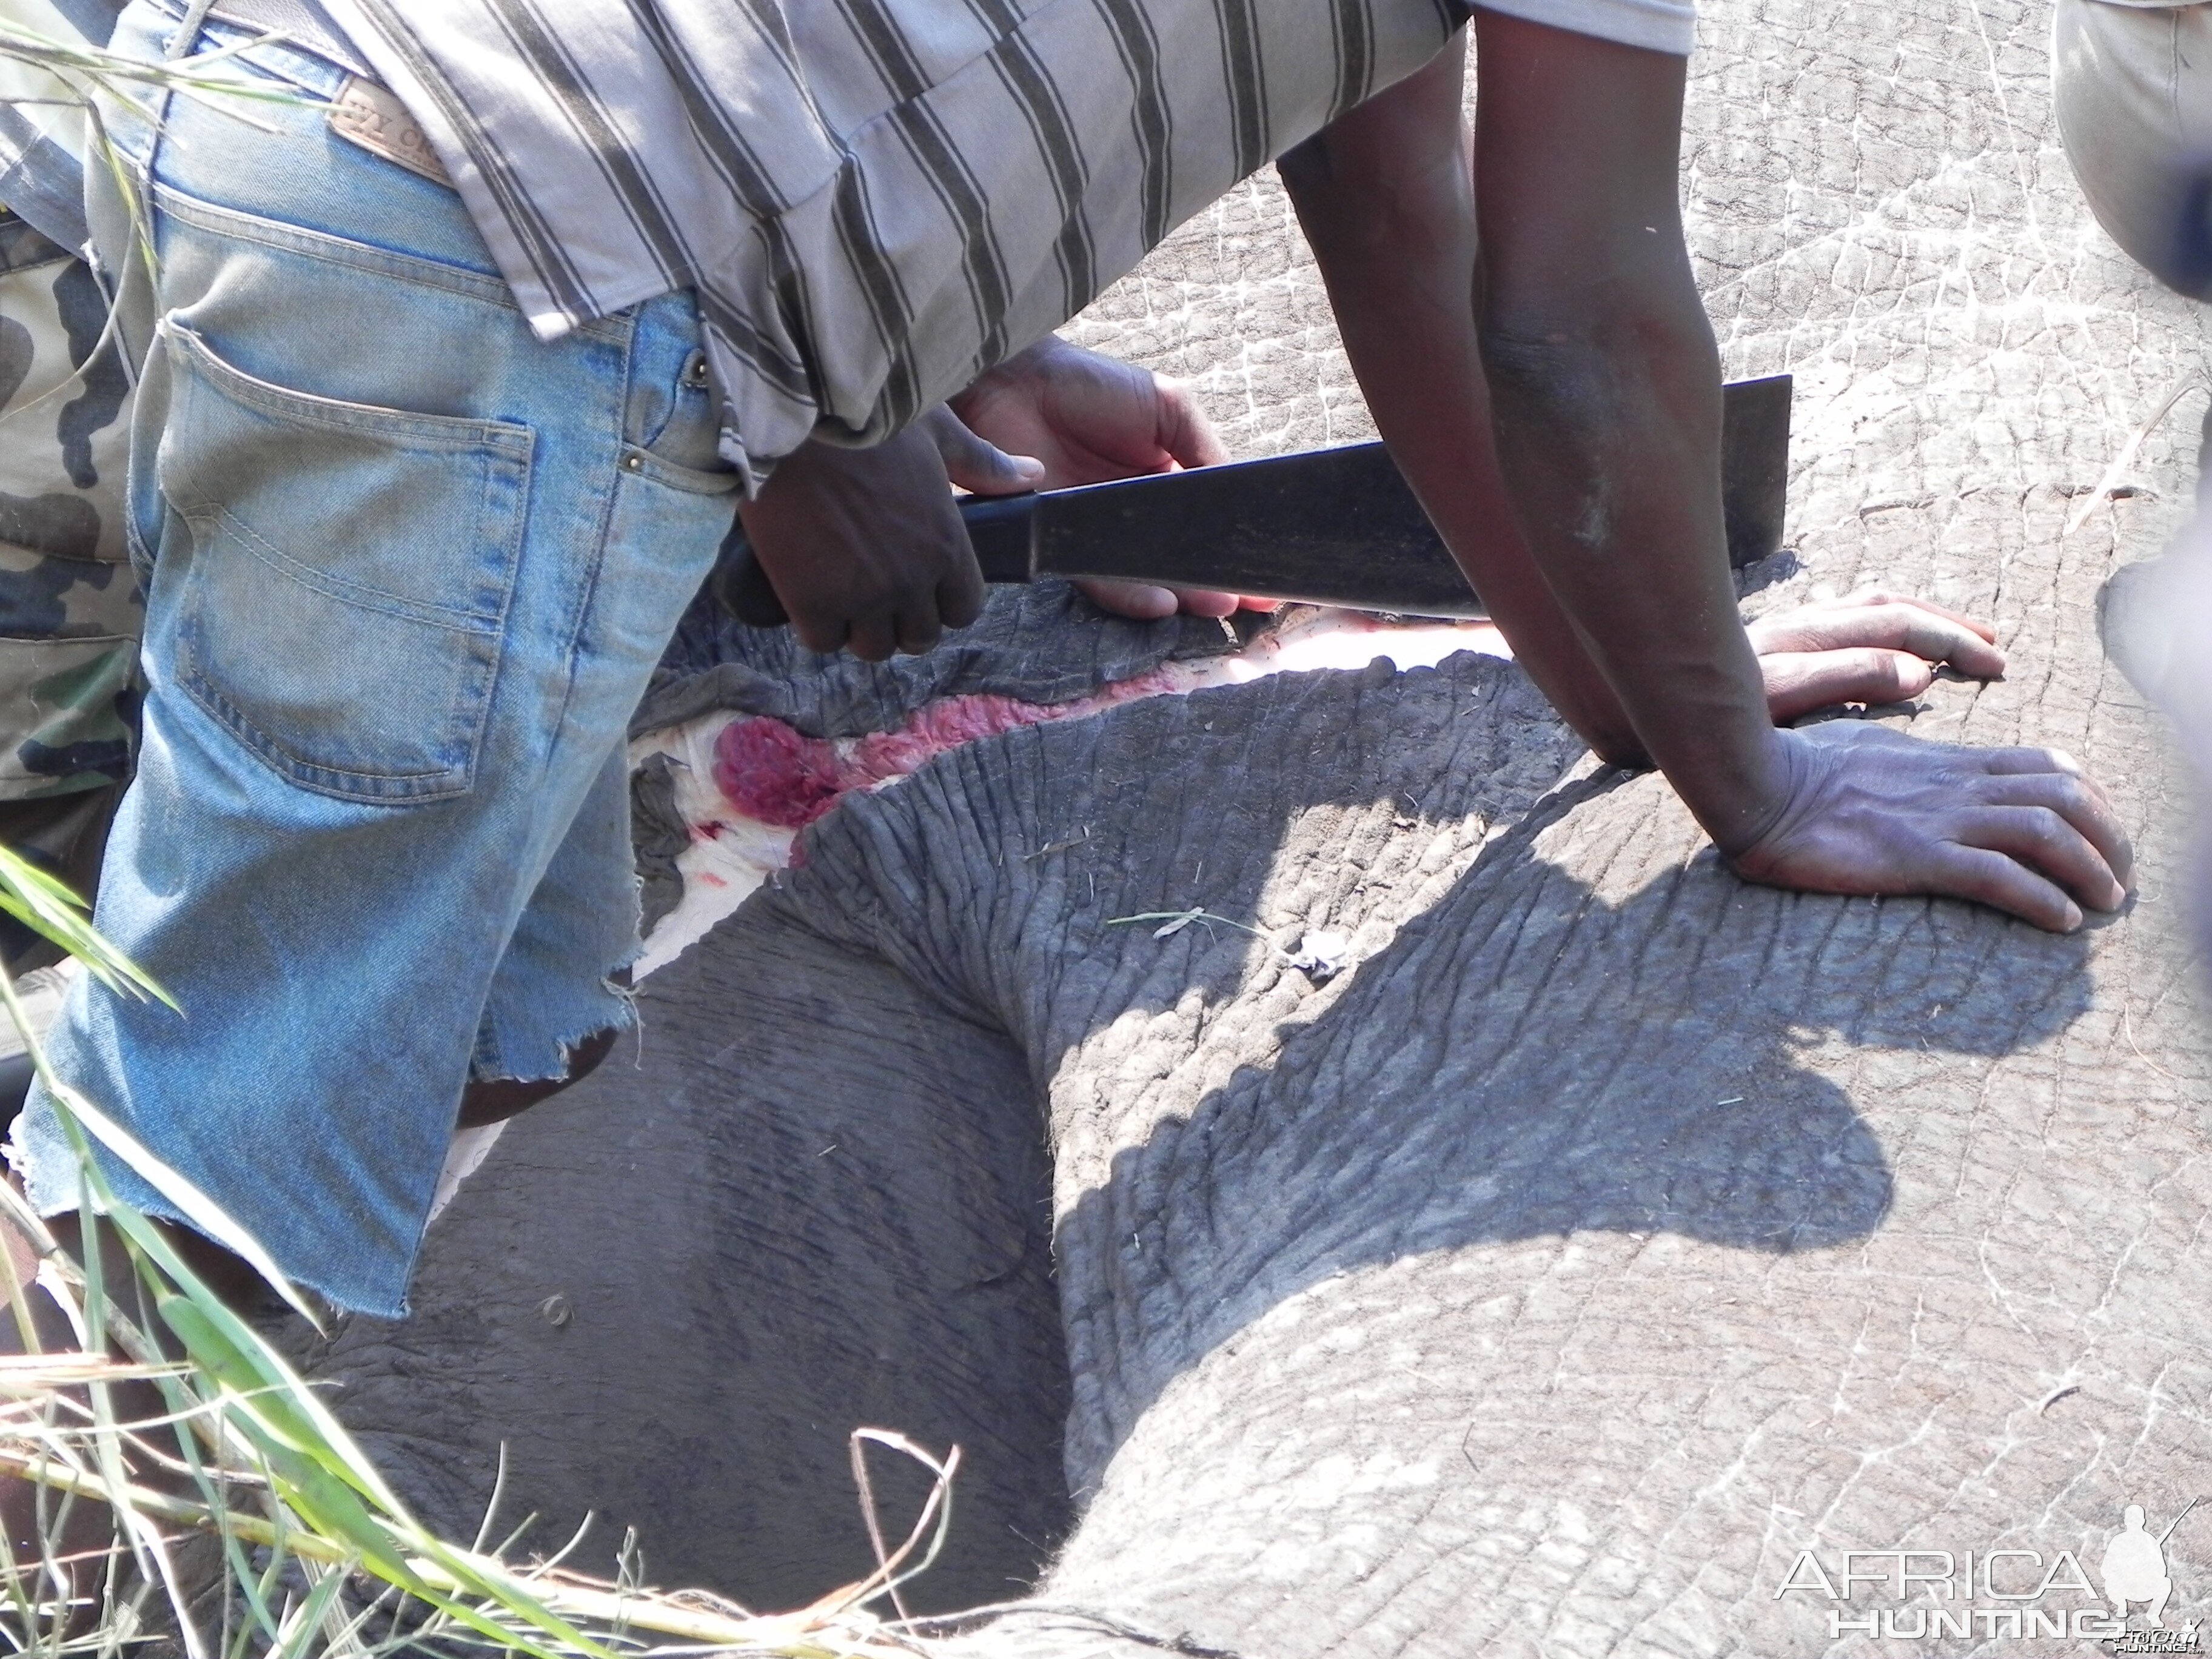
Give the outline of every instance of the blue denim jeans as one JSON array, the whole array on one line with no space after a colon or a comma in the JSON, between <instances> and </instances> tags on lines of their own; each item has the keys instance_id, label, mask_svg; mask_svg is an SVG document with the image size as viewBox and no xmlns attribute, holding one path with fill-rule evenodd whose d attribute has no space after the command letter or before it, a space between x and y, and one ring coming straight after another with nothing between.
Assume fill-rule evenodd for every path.
<instances>
[{"instance_id":1,"label":"blue denim jeans","mask_svg":"<svg viewBox=\"0 0 2212 1659\"><path fill-rule=\"evenodd\" d=\"M627 719L732 518L738 477L720 459L690 298L672 293L549 343L534 338L456 195L334 135L316 104L252 103L250 125L186 98L108 112L149 222L155 270L130 242L128 208L92 171L96 248L118 282L127 345L144 359L132 435L129 532L147 591L143 763L116 823L96 923L173 995L184 1013L78 984L51 1044L58 1072L255 1234L289 1275L347 1309L397 1316L467 1081L562 1076L565 1043L633 1018L611 975L637 948L624 749ZM50 1100L36 1094L18 1126L18 1160L42 1213L75 1207L80 1183ZM344 72L305 51L260 46L235 61L318 103L337 94ZM118 49L159 58L179 27L176 8L137 0L116 34ZM178 1214L148 1183L104 1158L118 1193L156 1215Z\"/></svg>"}]
</instances>

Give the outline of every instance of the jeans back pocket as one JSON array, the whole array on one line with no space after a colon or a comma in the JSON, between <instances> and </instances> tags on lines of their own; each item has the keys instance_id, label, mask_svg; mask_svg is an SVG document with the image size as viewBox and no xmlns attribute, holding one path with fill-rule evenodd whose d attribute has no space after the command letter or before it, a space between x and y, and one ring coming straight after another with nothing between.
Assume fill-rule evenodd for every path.
<instances>
[{"instance_id":1,"label":"jeans back pocket","mask_svg":"<svg viewBox=\"0 0 2212 1659\"><path fill-rule=\"evenodd\" d=\"M161 331L173 392L155 462L161 494L191 532L185 571L162 573L175 592L174 675L183 690L269 766L303 787L343 799L396 804L449 799L469 790L497 678L505 623L526 524L533 434L526 426L498 421L414 414L311 396L245 374L173 318Z\"/></svg>"}]
</instances>

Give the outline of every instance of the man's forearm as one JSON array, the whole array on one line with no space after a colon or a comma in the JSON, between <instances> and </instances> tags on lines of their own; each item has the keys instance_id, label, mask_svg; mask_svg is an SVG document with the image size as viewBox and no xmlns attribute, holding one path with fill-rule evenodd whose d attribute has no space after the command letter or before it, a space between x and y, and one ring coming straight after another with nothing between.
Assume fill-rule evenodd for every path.
<instances>
[{"instance_id":1,"label":"man's forearm","mask_svg":"<svg viewBox=\"0 0 2212 1659\"><path fill-rule=\"evenodd\" d=\"M1476 173L1486 285L1478 325L1503 472L1532 553L1643 742L1724 852L1737 852L1765 831L1790 793L1789 750L1771 725L1757 658L1740 621L1726 553L1720 482L1721 392L1717 355L1694 283L1679 216L1676 149L1684 75L1681 61L1484 12L1477 14L1483 64Z\"/></svg>"},{"instance_id":2,"label":"man's forearm","mask_svg":"<svg viewBox=\"0 0 2212 1659\"><path fill-rule=\"evenodd\" d=\"M1500 455L1535 557L1633 726L1640 746L1667 775L1725 852L1742 847L1765 828L1765 813L1786 792L1758 659L1740 621L1727 562L1719 487L1720 389L1717 364L1701 312L1679 319L1613 313L1600 323L1552 310L1524 328L1493 324L1482 331Z\"/></svg>"},{"instance_id":3,"label":"man's forearm","mask_svg":"<svg viewBox=\"0 0 2212 1659\"><path fill-rule=\"evenodd\" d=\"M1453 49L1427 70L1381 94L1283 158L1279 168L1323 275L1352 367L1378 428L1410 483L1524 665L1559 711L1606 760L1640 764L1642 744L1611 689L1583 646L1526 546L1499 469L1473 313L1476 246L1460 101L1463 53Z\"/></svg>"}]
</instances>

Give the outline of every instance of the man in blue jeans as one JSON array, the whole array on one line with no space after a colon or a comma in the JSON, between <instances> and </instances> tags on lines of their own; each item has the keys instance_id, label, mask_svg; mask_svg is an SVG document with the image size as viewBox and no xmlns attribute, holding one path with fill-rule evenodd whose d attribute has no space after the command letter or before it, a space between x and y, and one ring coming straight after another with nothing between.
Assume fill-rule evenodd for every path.
<instances>
[{"instance_id":1,"label":"man in blue jeans","mask_svg":"<svg viewBox=\"0 0 2212 1659\"><path fill-rule=\"evenodd\" d=\"M266 131L183 100L107 112L138 200L94 172L94 230L141 378L128 520L148 598L143 754L100 896L100 925L177 995L188 1018L80 987L53 1043L61 1073L257 1235L286 1273L347 1308L397 1316L456 1115L495 1115L556 1088L632 1017L616 973L635 947L622 739L629 712L735 511L806 643L882 658L974 618L982 589L945 483L965 409L1010 447L1042 408L1050 331L1237 179L1279 155L1378 426L1529 672L1606 759L1662 767L1741 874L1808 890L1958 894L2061 929L2122 902L2129 852L2103 795L2062 755L1928 744L1859 725L1779 731L1729 583L1720 518L1718 362L1690 274L1675 194L1690 12L1680 0L1503 0L1473 10L1481 75L1471 180L1461 115L1465 9L1447 0L1066 0L1043 8L848 0L799 7L637 0L252 0L235 24L174 0L136 0L115 45L146 59L245 42L273 21L292 34L232 61L312 102L256 107ZM1856 696L1906 689L1927 656L1989 673L2002 660L1955 622L1893 606ZM50 1101L33 1098L18 1158L41 1212L70 1210L78 1192ZM178 1207L112 1159L117 1188L158 1215ZM155 261L135 257L132 208L143 208Z\"/></svg>"}]
</instances>

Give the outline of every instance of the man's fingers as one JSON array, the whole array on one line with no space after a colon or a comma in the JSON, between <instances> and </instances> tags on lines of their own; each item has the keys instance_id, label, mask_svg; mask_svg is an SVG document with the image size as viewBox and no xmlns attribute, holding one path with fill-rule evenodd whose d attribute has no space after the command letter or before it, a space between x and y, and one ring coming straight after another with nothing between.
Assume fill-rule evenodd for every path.
<instances>
[{"instance_id":1,"label":"man's fingers","mask_svg":"<svg viewBox=\"0 0 2212 1659\"><path fill-rule=\"evenodd\" d=\"M2089 796L2106 814L2112 814L2116 831L2118 822L2108 793L2099 781L2088 775L2071 755L2062 750L2035 747L2015 747L1974 751L1984 770L1994 775L2033 777L2052 774L2076 780Z\"/></svg>"},{"instance_id":2,"label":"man's fingers","mask_svg":"<svg viewBox=\"0 0 2212 1659\"><path fill-rule=\"evenodd\" d=\"M1802 753L1793 763L1792 799L1782 819L1759 842L1731 855L1735 867L1750 878L1802 890L1846 893L1936 893L1987 903L2056 932L2080 927L2083 908L2117 909L2124 902L2132 858L2122 824L2104 794L2061 755L2040 750L1983 750L1921 741L1871 723L1841 721L1777 735Z\"/></svg>"},{"instance_id":3,"label":"man's fingers","mask_svg":"<svg viewBox=\"0 0 2212 1659\"><path fill-rule=\"evenodd\" d=\"M844 642L844 648L862 660L875 662L890 659L900 648L898 620L896 614L878 611L853 622Z\"/></svg>"},{"instance_id":4,"label":"man's fingers","mask_svg":"<svg viewBox=\"0 0 2212 1659\"><path fill-rule=\"evenodd\" d=\"M1184 613L1207 618L1224 618L1235 613L1242 603L1239 595L1209 590L1176 588L1170 590Z\"/></svg>"},{"instance_id":5,"label":"man's fingers","mask_svg":"<svg viewBox=\"0 0 2212 1659\"><path fill-rule=\"evenodd\" d=\"M1114 614L1137 620L1156 621L1175 615L1178 606L1176 592L1164 586L1101 579L1076 580L1075 586L1097 605Z\"/></svg>"},{"instance_id":6,"label":"man's fingers","mask_svg":"<svg viewBox=\"0 0 2212 1659\"><path fill-rule=\"evenodd\" d=\"M2108 798L2093 781L2077 774L2047 771L2038 773L2000 773L1988 788L1989 804L2012 809L2037 809L2057 815L2093 847L2118 886L2108 901L2099 893L2076 890L2086 901L2103 908L2115 908L2124 896L2124 885L2132 874L2132 850L2126 831Z\"/></svg>"},{"instance_id":7,"label":"man's fingers","mask_svg":"<svg viewBox=\"0 0 2212 1659\"><path fill-rule=\"evenodd\" d=\"M1179 465L1187 468L1218 464L1229 459L1228 453L1189 392L1182 383L1156 374L1152 375L1158 414L1158 431L1160 446Z\"/></svg>"},{"instance_id":8,"label":"man's fingers","mask_svg":"<svg viewBox=\"0 0 2212 1659\"><path fill-rule=\"evenodd\" d=\"M2085 776L2078 762L2068 752L2048 747L2019 746L1978 750L1976 755L1985 770L1994 775L2057 773L2075 776Z\"/></svg>"},{"instance_id":9,"label":"man's fingers","mask_svg":"<svg viewBox=\"0 0 2212 1659\"><path fill-rule=\"evenodd\" d=\"M831 652L842 647L864 661L884 661L898 653L924 654L939 644L947 627L963 627L981 611L980 580L974 585L978 591L963 620L955 620L962 612L948 610L945 602L948 592L957 596L964 592L950 579L938 589L936 597L913 599L893 609L877 610L851 622L834 643L817 644L817 638L828 641L834 629L824 626L812 631L797 626L802 641L811 649Z\"/></svg>"},{"instance_id":10,"label":"man's fingers","mask_svg":"<svg viewBox=\"0 0 2212 1659\"><path fill-rule=\"evenodd\" d=\"M1223 618L1233 614L1241 608L1270 611L1279 607L1279 601L1248 599L1217 591L1174 588L1157 585L1097 579L1078 580L1075 585L1094 602L1111 613L1137 620L1157 621L1181 612L1205 617Z\"/></svg>"},{"instance_id":11,"label":"man's fingers","mask_svg":"<svg viewBox=\"0 0 2212 1659\"><path fill-rule=\"evenodd\" d=\"M922 654L933 648L942 640L944 623L935 605L905 607L896 613L893 631L897 651L912 654Z\"/></svg>"},{"instance_id":12,"label":"man's fingers","mask_svg":"<svg viewBox=\"0 0 2212 1659\"><path fill-rule=\"evenodd\" d=\"M2005 854L1981 848L1952 845L1937 854L1929 884L1934 891L1992 906L2051 932L2071 933L2081 926L2081 910L2063 890Z\"/></svg>"},{"instance_id":13,"label":"man's fingers","mask_svg":"<svg viewBox=\"0 0 2212 1659\"><path fill-rule=\"evenodd\" d=\"M1039 488L1047 472L1043 463L1036 458L1011 454L978 435L947 408L940 405L923 417L923 422L942 459L948 481L959 489L986 495L1017 494Z\"/></svg>"},{"instance_id":14,"label":"man's fingers","mask_svg":"<svg viewBox=\"0 0 2212 1659\"><path fill-rule=\"evenodd\" d=\"M2125 891L2104 854L2067 817L2046 806L1990 806L1969 813L1959 838L1968 844L2006 854L2064 889L2084 906L2105 911L2115 910L2124 902Z\"/></svg>"},{"instance_id":15,"label":"man's fingers","mask_svg":"<svg viewBox=\"0 0 2212 1659\"><path fill-rule=\"evenodd\" d=\"M1908 601L1885 599L1883 603L1847 606L1826 606L1789 613L1751 625L1749 633L1761 654L1876 648L1907 651L1929 663L1949 663L1962 673L1982 679L1999 677L2007 666L2004 655L1969 621Z\"/></svg>"},{"instance_id":16,"label":"man's fingers","mask_svg":"<svg viewBox=\"0 0 2212 1659\"><path fill-rule=\"evenodd\" d=\"M1786 724L1815 709L1848 702L1878 704L1904 702L1917 696L1933 682L1934 670L1927 661L1909 652L1868 647L1860 649L1769 653L1760 655L1771 715L1777 724Z\"/></svg>"},{"instance_id":17,"label":"man's fingers","mask_svg":"<svg viewBox=\"0 0 2212 1659\"><path fill-rule=\"evenodd\" d=\"M971 625L981 614L988 592L972 553L954 558L954 569L939 584L934 595L936 613L945 628L957 629Z\"/></svg>"},{"instance_id":18,"label":"man's fingers","mask_svg":"<svg viewBox=\"0 0 2212 1659\"><path fill-rule=\"evenodd\" d=\"M809 651L824 654L835 653L845 648L850 629L843 620L809 611L804 611L792 615L791 624L793 634Z\"/></svg>"},{"instance_id":19,"label":"man's fingers","mask_svg":"<svg viewBox=\"0 0 2212 1659\"><path fill-rule=\"evenodd\" d=\"M1994 624L1921 597L1899 594L1878 587L1860 590L1836 603L1845 608L1872 605L1902 605L1916 606L1963 626L1992 643L1997 636Z\"/></svg>"}]
</instances>

